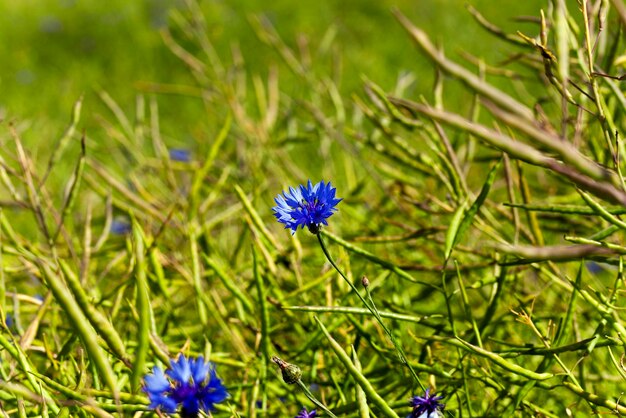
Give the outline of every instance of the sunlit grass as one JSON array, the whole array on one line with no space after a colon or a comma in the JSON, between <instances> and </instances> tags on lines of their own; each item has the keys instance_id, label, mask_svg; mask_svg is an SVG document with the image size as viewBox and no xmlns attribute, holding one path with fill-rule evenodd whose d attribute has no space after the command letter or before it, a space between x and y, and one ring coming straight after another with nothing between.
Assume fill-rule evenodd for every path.
<instances>
[{"instance_id":1,"label":"sunlit grass","mask_svg":"<svg viewBox=\"0 0 626 418\"><path fill-rule=\"evenodd\" d=\"M0 156L0 300L4 322L0 336L0 408L6 416L158 416L149 406L144 377L152 370L182 367L181 358L210 359L231 396L216 403L215 417L295 417L304 407L322 416L403 417L411 412L409 400L428 393L446 406L443 416L584 416L626 413L619 400L625 374L620 361L626 341L622 309L624 204L623 159L624 98L613 75L619 75L618 16L612 8L599 31L598 13L608 9L565 10L563 1L524 22L502 22L488 7L478 11L504 31L493 37L455 2L442 2L421 13L404 3L392 14L385 5L304 7L286 22L293 5L222 4L187 2L172 11L160 35L146 28L147 7L118 5L129 13L123 25L144 25L122 63L112 62L107 54L75 61L62 43L58 45L73 80L53 113L38 118L14 84L8 95ZM342 199L327 226L309 225L293 234L273 217L274 198L290 185L305 184L331 181ZM61 73L49 72L36 81L47 85L33 101L45 109L56 102L49 90ZM164 396L195 397L179 376L170 376L171 388L147 385ZM438 32L456 13L471 23L445 37ZM125 32L108 29L100 34L110 53ZM12 12L37 20L33 4L25 3ZM192 371L194 389L207 387L200 374ZM472 48L478 38L492 40ZM317 206L327 195L306 203ZM139 69L140 63L164 67ZM58 126L52 133L40 126Z\"/></svg>"}]
</instances>

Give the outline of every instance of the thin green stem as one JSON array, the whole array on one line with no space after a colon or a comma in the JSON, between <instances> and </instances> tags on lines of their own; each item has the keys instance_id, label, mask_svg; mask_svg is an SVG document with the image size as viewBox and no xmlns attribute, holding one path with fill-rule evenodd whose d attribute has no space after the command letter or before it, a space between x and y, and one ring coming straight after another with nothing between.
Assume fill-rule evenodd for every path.
<instances>
[{"instance_id":1,"label":"thin green stem","mask_svg":"<svg viewBox=\"0 0 626 418\"><path fill-rule=\"evenodd\" d=\"M317 407L321 409L327 414L331 417L336 418L337 418L325 405L318 400L317 399L303 382L299 379L296 382L300 387L309 400L314 403Z\"/></svg>"},{"instance_id":2,"label":"thin green stem","mask_svg":"<svg viewBox=\"0 0 626 418\"><path fill-rule=\"evenodd\" d=\"M316 234L321 247L324 254L332 266L349 285L359 298L363 304L377 320L388 336L395 348L402 363L404 363L408 368L413 377L422 390L426 390L426 387L422 383L417 375L417 374L410 364L402 347L388 327L384 323L380 314L377 310L367 287L366 290L370 303L366 301L354 285L336 264L330 255L327 249L321 234Z\"/></svg>"}]
</instances>

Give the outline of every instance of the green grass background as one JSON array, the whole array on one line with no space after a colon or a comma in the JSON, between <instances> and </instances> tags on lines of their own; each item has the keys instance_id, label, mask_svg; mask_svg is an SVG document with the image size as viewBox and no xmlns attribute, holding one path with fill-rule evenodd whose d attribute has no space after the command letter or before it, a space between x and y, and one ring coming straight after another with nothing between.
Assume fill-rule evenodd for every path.
<instances>
[{"instance_id":1,"label":"green grass background","mask_svg":"<svg viewBox=\"0 0 626 418\"><path fill-rule=\"evenodd\" d=\"M164 44L161 32L172 26L173 38L196 56L207 62L196 40L175 25L189 16L183 1L21 1L0 3L0 112L5 126L15 125L40 177L70 119L71 108L79 97L85 96L78 130L41 192L48 225L56 226L53 206L58 210L64 203L80 155L79 139L83 131L86 138L86 166L78 197L65 218L68 236L57 236L58 254L50 249L32 214L17 204L2 209L11 227L19 233L7 244L2 292L45 293L49 278L37 268L37 260L66 261L79 273L85 245L106 237L93 253L83 277L92 307L109 319L121 335L129 354L144 361L122 364L118 355L107 354L125 393L137 389L137 378L148 366L180 351L210 354L231 390L233 407L251 416L265 409L291 417L308 401L299 392L281 383L268 355L276 353L303 366L304 381L321 385L318 395L347 415L354 415L353 382L329 348L312 316L279 309L290 304L359 307L348 286L330 269L313 236L300 232L293 238L273 220L271 208L276 193L309 178L331 180L344 198L328 229L366 251L405 268L421 282L408 284L379 264L355 254L348 244L330 243L331 252L357 285L362 274L369 275L379 309L409 315L434 315L418 324L388 321L428 386L444 387L451 414L484 413L499 416L506 409L511 417L549 409L556 417L572 405L583 414L598 408L562 386L562 370L553 365L551 356L518 354L527 348L540 349L544 340L511 311L531 312L541 332L553 337L556 323L567 323L566 345L595 335L603 349L596 348L581 368L581 382L597 394L608 369L610 378L621 383L610 349L624 343L614 336L605 340L602 328L620 324L619 312L609 315L592 298L582 301L570 280L576 277L580 262L531 266L523 260L508 269L496 267L498 254L481 245L493 241L540 245L535 226L542 226L546 245L563 244L566 233L588 236L606 226L606 217L524 213L519 224L507 217L508 187L521 203L524 180L530 188L529 203L583 203L571 184L528 164L508 169L518 183L508 186L500 170L485 205L455 250L463 274L440 274L448 233L463 200L471 201L485 184L488 170L501 158L495 148L480 146L473 136L448 128L452 146L461 157L468 191L451 186L457 174L430 125L417 128L390 120L363 89L365 79L393 91L399 76L413 73L415 81L402 96L419 101L421 95L433 100L434 65L416 49L390 11L395 6L444 47L447 56L462 63L463 51L496 65L521 49L493 38L475 23L462 1L331 1L310 5L276 1L201 1L207 36L227 69L223 76L198 80ZM371 318L324 312L320 317L343 346L357 344L367 378L398 411L408 412L406 398L421 391L398 362L387 338ZM44 312L40 330L28 354L33 366L61 385L88 393L92 388L107 389L91 360L87 366L76 360L83 340L76 338L76 318L68 322L68 309L56 300ZM309 79L291 73L277 52L259 39L251 23L257 15L267 17L288 47L307 41L313 57ZM537 25L513 20L514 16L536 16L544 3L539 1L471 2L489 20L508 31L525 30L536 37ZM530 108L541 100L556 127L559 123L561 99L544 79L537 50L525 49L530 65L522 71L532 74L522 95ZM504 371L471 350L463 350L454 336L473 339L475 323L467 312L487 321L480 329L489 338L485 345L526 370L519 374ZM234 106L228 102L232 79L245 73L238 114L225 142L194 190L195 177ZM265 85L273 67L279 74L280 107L274 125L264 126L264 101L253 93ZM4 156L22 199L27 201L28 188L9 128L0 132ZM467 117L475 93L459 88L461 84L446 78L443 99L446 108ZM613 269L606 266L598 275L579 270L595 296L612 299L618 286ZM17 316L15 335L22 335L40 306L31 300L5 299L3 309ZM596 119L586 114L597 161L610 161ZM132 236L107 236L107 223L112 219L138 218ZM543 367L561 374L546 384L522 378L527 371ZM189 148L192 163L170 162L166 148ZM152 310L136 312L141 286L147 285ZM20 410L15 391L0 387L1 400ZM577 349L568 350L561 356L572 367L584 357ZM489 82L510 92L514 83L503 77L488 76ZM378 110L368 122L354 103L367 102L367 107ZM115 410L110 393L98 395L99 405ZM233 69L232 48L240 48L244 64ZM139 332L153 332L153 346L138 340ZM205 92L219 92L204 102L195 95L203 86ZM119 105L119 115L106 105L103 92ZM402 236L416 230L434 228L434 233L409 237ZM155 94L153 89L175 88L180 93ZM584 84L583 71L572 71L572 78ZM144 265L139 242L150 248ZM335 33L328 50L319 51L329 35ZM495 125L485 110L480 116L487 126ZM271 318L269 330L259 319L264 312ZM340 100L334 102L329 86L336 86ZM446 300L442 279L454 293ZM146 398L132 398L138 411ZM580 23L575 1L570 11ZM575 97L591 109L588 97ZM31 402L29 411L39 411L39 404ZM6 382L11 370L0 368Z\"/></svg>"},{"instance_id":2,"label":"green grass background","mask_svg":"<svg viewBox=\"0 0 626 418\"><path fill-rule=\"evenodd\" d=\"M163 45L159 31L168 25L168 9L183 4L172 0L120 1L25 0L0 2L0 92L0 106L6 119L24 121L35 126L26 136L44 147L50 136L58 135L65 124L73 103L84 94L86 115L103 110L94 90L105 89L125 110L134 107L135 94L143 92L138 82L189 83L189 73ZM203 2L211 39L220 55L227 56L233 43L238 43L251 71L265 73L269 64L276 61L275 53L262 45L251 29L247 17L252 14L265 13L274 24L285 42L295 46L297 36L307 36L313 48L331 27L336 29L335 43L343 61L344 69L340 85L343 94L360 91L362 74L385 87L392 87L400 72L411 71L417 72L417 91L428 91L434 74L428 62L414 51L412 43L389 11L396 6L440 43L445 44L449 55L456 57L463 49L492 63L508 56L508 45L496 42L477 25L465 9L463 0L397 1L333 1L295 5L290 1L235 1ZM520 24L512 21L515 16L537 15L542 3L538 0L499 3L483 0L470 2L488 18L508 30L519 29ZM177 135L183 134L201 115L199 108L188 101L164 97L159 99L165 110L163 127L176 125ZM284 91L299 88L280 83ZM168 109L168 101L175 103Z\"/></svg>"}]
</instances>

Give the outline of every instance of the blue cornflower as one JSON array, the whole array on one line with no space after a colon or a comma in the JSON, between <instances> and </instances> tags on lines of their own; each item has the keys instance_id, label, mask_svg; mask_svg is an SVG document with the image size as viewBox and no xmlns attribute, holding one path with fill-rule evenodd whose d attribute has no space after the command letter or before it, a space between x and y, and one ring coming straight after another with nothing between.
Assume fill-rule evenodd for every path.
<instances>
[{"instance_id":1,"label":"blue cornflower","mask_svg":"<svg viewBox=\"0 0 626 418\"><path fill-rule=\"evenodd\" d=\"M316 410L312 410L311 412L308 412L306 408L303 408L295 418L314 418L318 415L317 414Z\"/></svg>"},{"instance_id":2,"label":"blue cornflower","mask_svg":"<svg viewBox=\"0 0 626 418\"><path fill-rule=\"evenodd\" d=\"M327 220L331 215L337 211L336 206L342 199L335 198L336 188L332 187L330 182L326 183L322 181L314 185L309 180L306 187L302 185L295 189L291 186L288 191L278 195L275 199L277 206L273 207L274 214L278 221L284 224L286 228L291 228L293 235L299 227L303 228L306 226L311 233L315 234L319 233L321 225L327 225Z\"/></svg>"},{"instance_id":3,"label":"blue cornflower","mask_svg":"<svg viewBox=\"0 0 626 418\"><path fill-rule=\"evenodd\" d=\"M7 327L7 328L11 328L15 325L14 316L9 313L7 313L5 317L5 323Z\"/></svg>"},{"instance_id":4,"label":"blue cornflower","mask_svg":"<svg viewBox=\"0 0 626 418\"><path fill-rule=\"evenodd\" d=\"M423 397L415 396L409 400L413 410L406 418L438 418L443 416L442 412L445 406L445 405L439 402L444 396L438 396L430 395L430 389L427 389Z\"/></svg>"},{"instance_id":5,"label":"blue cornflower","mask_svg":"<svg viewBox=\"0 0 626 418\"><path fill-rule=\"evenodd\" d=\"M132 229L130 223L129 223L125 221L117 220L113 220L110 227L110 233L114 234L115 235L125 235L129 233Z\"/></svg>"},{"instance_id":6,"label":"blue cornflower","mask_svg":"<svg viewBox=\"0 0 626 418\"><path fill-rule=\"evenodd\" d=\"M172 360L170 366L165 372L158 366L154 367L151 374L145 375L143 389L150 399L150 408L157 409L169 414L174 413L180 406L180 417L185 418L197 417L201 409L206 412L214 410L214 405L223 401L228 397L228 393L221 380L217 377L213 363L204 361L203 357L187 359L183 354L176 360Z\"/></svg>"},{"instance_id":7,"label":"blue cornflower","mask_svg":"<svg viewBox=\"0 0 626 418\"><path fill-rule=\"evenodd\" d=\"M184 162L186 163L191 161L191 154L189 150L185 149L175 148L173 148L169 150L169 156L171 160L180 162Z\"/></svg>"}]
</instances>

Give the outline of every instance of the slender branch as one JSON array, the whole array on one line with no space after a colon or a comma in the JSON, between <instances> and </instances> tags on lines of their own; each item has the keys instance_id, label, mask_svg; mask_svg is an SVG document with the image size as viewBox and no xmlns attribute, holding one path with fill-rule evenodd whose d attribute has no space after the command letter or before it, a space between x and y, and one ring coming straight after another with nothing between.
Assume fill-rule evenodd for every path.
<instances>
[{"instance_id":1,"label":"slender branch","mask_svg":"<svg viewBox=\"0 0 626 418\"><path fill-rule=\"evenodd\" d=\"M411 374L422 390L426 390L426 388L421 382L415 371L410 364L402 347L390 330L384 323L381 316L374 306L366 301L354 285L336 264L330 255L327 249L321 233L316 233L317 237L323 252L329 262L357 295L363 304L373 315L389 337L397 352L401 360L408 368Z\"/></svg>"}]
</instances>

